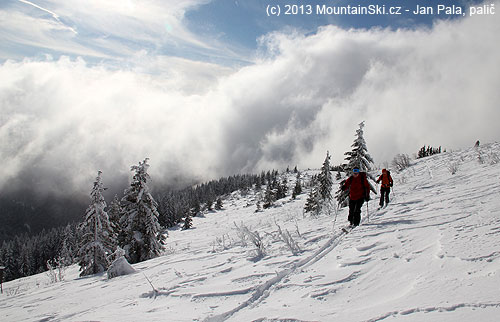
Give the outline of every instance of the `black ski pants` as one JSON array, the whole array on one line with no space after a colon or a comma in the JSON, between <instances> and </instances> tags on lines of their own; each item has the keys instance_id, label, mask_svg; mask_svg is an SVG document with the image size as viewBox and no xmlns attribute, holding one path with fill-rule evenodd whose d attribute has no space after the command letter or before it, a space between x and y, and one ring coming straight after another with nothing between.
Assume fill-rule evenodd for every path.
<instances>
[{"instance_id":1,"label":"black ski pants","mask_svg":"<svg viewBox=\"0 0 500 322\"><path fill-rule=\"evenodd\" d=\"M380 194L381 192L380 200L380 204L379 202L380 207L384 206L384 199L386 206L389 202L389 199L390 187L381 187Z\"/></svg>"},{"instance_id":2,"label":"black ski pants","mask_svg":"<svg viewBox=\"0 0 500 322\"><path fill-rule=\"evenodd\" d=\"M349 200L349 214L348 219L351 225L357 226L360 224L361 218L361 212L362 206L364 202L364 199L361 199L357 200Z\"/></svg>"}]
</instances>

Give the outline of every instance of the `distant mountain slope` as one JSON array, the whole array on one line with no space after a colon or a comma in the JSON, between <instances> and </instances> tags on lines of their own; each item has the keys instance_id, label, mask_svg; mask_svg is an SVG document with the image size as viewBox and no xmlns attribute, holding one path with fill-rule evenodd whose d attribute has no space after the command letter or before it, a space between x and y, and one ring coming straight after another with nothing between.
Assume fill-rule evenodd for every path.
<instances>
[{"instance_id":1,"label":"distant mountain slope","mask_svg":"<svg viewBox=\"0 0 500 322\"><path fill-rule=\"evenodd\" d=\"M379 210L376 198L368 203L369 221L365 205L361 225L346 236L339 228L347 224L347 209L342 209L335 220L335 214L312 217L302 214L308 188L294 202L288 198L278 201L277 205L262 212L255 212L256 192L251 191L244 195L236 192L224 199L224 209L193 218L194 228L184 231L176 228L170 231L164 256L134 265L138 273L109 280L103 275L78 279L78 268L74 266L67 270L65 281L49 285L47 275L41 274L5 283L0 305L1 321L274 321L490 321L497 321L500 311L498 288L500 283L500 164L500 143L459 151L444 153L417 160L412 166L401 173L392 173L395 183L389 208ZM261 255L256 249L246 228L262 241ZM307 183L314 171L307 171L302 175ZM293 187L295 176L290 174L288 184Z\"/></svg>"}]
</instances>

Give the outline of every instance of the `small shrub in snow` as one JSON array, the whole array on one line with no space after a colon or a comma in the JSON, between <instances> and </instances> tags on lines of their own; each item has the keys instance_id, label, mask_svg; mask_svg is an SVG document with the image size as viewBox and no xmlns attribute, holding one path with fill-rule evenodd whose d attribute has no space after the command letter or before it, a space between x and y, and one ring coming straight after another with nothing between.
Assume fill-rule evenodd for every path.
<instances>
[{"instance_id":1,"label":"small shrub in snow","mask_svg":"<svg viewBox=\"0 0 500 322\"><path fill-rule=\"evenodd\" d=\"M284 232L281 228L277 223L275 223L278 229L278 232L280 236L282 241L284 241L288 248L292 253L295 257L297 255L301 252L300 248L291 235L288 230L285 229Z\"/></svg>"},{"instance_id":2,"label":"small shrub in snow","mask_svg":"<svg viewBox=\"0 0 500 322\"><path fill-rule=\"evenodd\" d=\"M59 282L64 280L66 267L65 262L61 257L56 258L58 259L47 261L47 266L48 270L45 274L49 277L50 283L54 283Z\"/></svg>"},{"instance_id":3,"label":"small shrub in snow","mask_svg":"<svg viewBox=\"0 0 500 322\"><path fill-rule=\"evenodd\" d=\"M19 294L20 292L20 287L18 284L18 286L6 289L5 292L6 296L15 296Z\"/></svg>"},{"instance_id":4,"label":"small shrub in snow","mask_svg":"<svg viewBox=\"0 0 500 322\"><path fill-rule=\"evenodd\" d=\"M170 255L176 253L176 251L174 247L168 245L164 247L163 255Z\"/></svg>"},{"instance_id":5,"label":"small shrub in snow","mask_svg":"<svg viewBox=\"0 0 500 322\"><path fill-rule=\"evenodd\" d=\"M255 246L255 248L256 254L255 259L259 259L265 256L266 252L265 245L263 238L259 233L258 231L252 231L246 226L242 223L240 227L236 225L238 224L234 223L238 231L240 231L240 238L241 238L243 234L248 241Z\"/></svg>"},{"instance_id":6,"label":"small shrub in snow","mask_svg":"<svg viewBox=\"0 0 500 322\"><path fill-rule=\"evenodd\" d=\"M392 166L397 170L395 171L401 172L401 171L410 167L410 157L406 154L397 154L392 161Z\"/></svg>"},{"instance_id":7,"label":"small shrub in snow","mask_svg":"<svg viewBox=\"0 0 500 322\"><path fill-rule=\"evenodd\" d=\"M484 164L484 159L480 151L478 151L478 157L477 157L479 164Z\"/></svg>"},{"instance_id":8,"label":"small shrub in snow","mask_svg":"<svg viewBox=\"0 0 500 322\"><path fill-rule=\"evenodd\" d=\"M233 242L229 235L227 234L225 234L220 237L216 237L214 242L212 244L213 248L212 252L217 252L226 250L231 248L233 244Z\"/></svg>"},{"instance_id":9,"label":"small shrub in snow","mask_svg":"<svg viewBox=\"0 0 500 322\"><path fill-rule=\"evenodd\" d=\"M400 175L402 176L399 176L397 180L399 184L403 184L407 183L407 177L404 175Z\"/></svg>"},{"instance_id":10,"label":"small shrub in snow","mask_svg":"<svg viewBox=\"0 0 500 322\"><path fill-rule=\"evenodd\" d=\"M236 231L237 235L242 247L246 247L248 245L247 242L247 236L245 232L234 222L235 228L236 226ZM241 225L243 226L243 222Z\"/></svg>"},{"instance_id":11,"label":"small shrub in snow","mask_svg":"<svg viewBox=\"0 0 500 322\"><path fill-rule=\"evenodd\" d=\"M448 164L447 168L452 175L456 174L458 171L459 167L459 163L457 162L453 162Z\"/></svg>"},{"instance_id":12,"label":"small shrub in snow","mask_svg":"<svg viewBox=\"0 0 500 322\"><path fill-rule=\"evenodd\" d=\"M300 232L299 230L298 223L299 222L295 221L295 226L297 235L300 237L302 237Z\"/></svg>"},{"instance_id":13,"label":"small shrub in snow","mask_svg":"<svg viewBox=\"0 0 500 322\"><path fill-rule=\"evenodd\" d=\"M494 165L500 163L500 157L495 153L491 153L489 156L490 161L490 165Z\"/></svg>"}]
</instances>

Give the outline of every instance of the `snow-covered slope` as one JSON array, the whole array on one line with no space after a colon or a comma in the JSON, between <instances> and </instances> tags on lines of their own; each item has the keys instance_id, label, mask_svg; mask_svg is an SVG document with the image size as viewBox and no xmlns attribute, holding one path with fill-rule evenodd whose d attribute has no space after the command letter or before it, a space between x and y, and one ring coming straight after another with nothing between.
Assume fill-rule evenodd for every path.
<instances>
[{"instance_id":1,"label":"snow-covered slope","mask_svg":"<svg viewBox=\"0 0 500 322\"><path fill-rule=\"evenodd\" d=\"M171 230L165 255L159 258L134 265L138 273L107 280L105 274L79 279L76 265L67 270L65 281L51 284L47 276L43 274L5 283L0 302L0 316L3 321L368 321L499 321L500 310L500 143L465 150L445 153L415 161L413 166L399 174L392 172L395 183L392 201L388 208L379 211L376 199L369 203L369 221L364 207L362 225L346 235L339 229L347 223L347 210L343 209L335 216L304 217L302 210L307 194L300 195L297 201L284 200L276 207L255 214L255 193L242 196L236 193L226 199L223 210L194 219L194 230ZM241 237L242 226L258 232L264 243L264 257L258 257L250 241ZM283 233L289 232L300 250L295 256L280 236L278 225ZM454 175L449 169L454 166L459 167ZM290 174L290 186L295 177ZM483 164L477 159L481 153Z\"/></svg>"}]
</instances>

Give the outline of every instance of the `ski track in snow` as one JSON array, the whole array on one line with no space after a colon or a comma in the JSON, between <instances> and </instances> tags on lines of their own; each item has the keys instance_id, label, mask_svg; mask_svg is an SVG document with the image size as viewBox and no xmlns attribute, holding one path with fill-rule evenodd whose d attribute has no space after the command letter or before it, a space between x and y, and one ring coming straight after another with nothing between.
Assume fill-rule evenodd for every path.
<instances>
[{"instance_id":1,"label":"ski track in snow","mask_svg":"<svg viewBox=\"0 0 500 322\"><path fill-rule=\"evenodd\" d=\"M500 308L500 302L498 303L462 303L446 307L436 307L416 308L408 309L401 311L395 311L386 313L376 318L365 321L368 322L376 322L384 320L390 317L398 318L398 316L403 316L418 313L443 312L448 312L457 310L463 308L473 308L471 309L480 308L490 308L488 307L496 308Z\"/></svg>"},{"instance_id":2,"label":"ski track in snow","mask_svg":"<svg viewBox=\"0 0 500 322\"><path fill-rule=\"evenodd\" d=\"M496 321L500 313L500 300L497 289L500 284L500 252L497 247L500 237L500 164L479 163L477 157L480 152L486 160L489 153L500 153L500 144L495 143L475 149L445 153L415 161L413 166L399 174L393 173L395 184L389 207L377 210L378 196L369 202L369 221L364 206L362 224L346 235L339 228L346 225L347 209L340 210L336 220L325 215L314 218L302 215L305 193L296 201L282 200L277 206L260 213L254 213L255 194L242 196L237 192L225 200L225 210L194 218L194 229L183 231L173 228L167 241L167 250L164 256L133 266L139 272L107 281L104 274L78 279L78 268L74 265L68 270L66 281L48 285L45 274L41 274L5 283L0 308L1 321L206 321L291 321L295 322L318 321L387 321L392 319L418 321ZM267 253L261 258L255 258L251 244L240 239L233 223L244 224L264 237ZM279 236L275 222L291 233L302 250L294 257ZM459 162L459 171L453 176L446 167L453 162ZM289 185L293 186L295 175L290 174ZM303 176L309 178L315 171L306 171ZM146 280L145 275L152 282L153 288Z\"/></svg>"}]
</instances>

